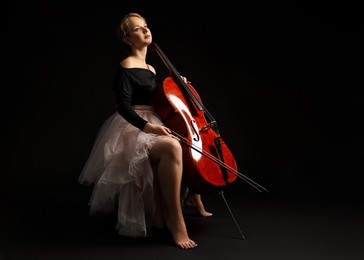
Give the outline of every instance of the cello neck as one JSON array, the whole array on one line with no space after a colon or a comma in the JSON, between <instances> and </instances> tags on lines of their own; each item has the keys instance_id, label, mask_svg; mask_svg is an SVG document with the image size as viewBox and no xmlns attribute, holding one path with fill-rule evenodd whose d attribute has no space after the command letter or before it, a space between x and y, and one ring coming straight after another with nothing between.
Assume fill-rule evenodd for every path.
<instances>
[{"instance_id":1,"label":"cello neck","mask_svg":"<svg viewBox=\"0 0 364 260\"><path fill-rule=\"evenodd\" d=\"M213 128L216 133L220 133L216 121L211 114L207 109L194 94L184 81L182 79L180 74L179 73L161 49L156 43L152 42L149 46L151 50L156 51L158 55L161 59L162 61L168 69L171 75L180 88L188 95L200 111L204 111L204 114L208 117L210 122L214 122L214 126Z\"/></svg>"},{"instance_id":2,"label":"cello neck","mask_svg":"<svg viewBox=\"0 0 364 260\"><path fill-rule=\"evenodd\" d=\"M193 101L198 108L198 109L202 111L202 110L206 111L206 109L203 105L196 97L192 92L190 89L182 79L181 75L179 73L173 65L168 58L156 43L151 43L152 50L155 50L161 59L168 69L171 75L181 89L184 90Z\"/></svg>"}]
</instances>

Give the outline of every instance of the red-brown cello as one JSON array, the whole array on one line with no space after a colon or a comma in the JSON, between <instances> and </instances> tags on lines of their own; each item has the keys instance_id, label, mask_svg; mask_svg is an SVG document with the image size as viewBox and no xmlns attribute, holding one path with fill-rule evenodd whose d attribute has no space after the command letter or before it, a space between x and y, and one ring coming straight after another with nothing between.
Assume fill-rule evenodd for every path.
<instances>
[{"instance_id":1,"label":"red-brown cello","mask_svg":"<svg viewBox=\"0 0 364 260\"><path fill-rule=\"evenodd\" d=\"M185 182L190 189L198 193L203 193L213 191L221 188L235 181L237 176L259 191L267 191L265 188L244 175L237 170L237 163L232 153L220 136L216 122L203 104L199 95L190 83L185 83L180 75L166 56L156 43L152 43L149 48L157 53L169 70L170 74L163 82L163 84L157 90L153 99L153 106L156 112L167 127L171 129L172 135L182 143L183 153L183 166L184 172L183 177Z\"/></svg>"}]
</instances>

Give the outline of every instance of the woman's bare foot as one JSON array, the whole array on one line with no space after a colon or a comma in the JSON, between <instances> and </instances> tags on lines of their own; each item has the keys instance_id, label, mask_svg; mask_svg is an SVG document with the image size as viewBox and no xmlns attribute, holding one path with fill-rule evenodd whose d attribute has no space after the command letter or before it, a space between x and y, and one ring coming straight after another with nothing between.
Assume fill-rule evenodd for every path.
<instances>
[{"instance_id":1,"label":"woman's bare foot","mask_svg":"<svg viewBox=\"0 0 364 260\"><path fill-rule=\"evenodd\" d=\"M166 224L171 233L176 246L182 249L191 249L197 247L197 245L194 241L189 238L186 227L184 221L178 221L174 224L170 224L167 222Z\"/></svg>"},{"instance_id":2,"label":"woman's bare foot","mask_svg":"<svg viewBox=\"0 0 364 260\"><path fill-rule=\"evenodd\" d=\"M212 214L211 212L207 212L205 209L201 199L201 195L200 194L192 193L192 194L190 193L187 197L184 202L184 205L194 208L201 216L205 217L212 216Z\"/></svg>"}]
</instances>

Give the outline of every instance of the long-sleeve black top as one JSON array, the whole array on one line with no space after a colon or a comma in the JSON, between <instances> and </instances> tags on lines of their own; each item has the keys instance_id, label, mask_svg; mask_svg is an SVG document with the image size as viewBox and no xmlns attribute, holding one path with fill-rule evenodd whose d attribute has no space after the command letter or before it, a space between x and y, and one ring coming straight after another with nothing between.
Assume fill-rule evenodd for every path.
<instances>
[{"instance_id":1,"label":"long-sleeve black top","mask_svg":"<svg viewBox=\"0 0 364 260\"><path fill-rule=\"evenodd\" d=\"M156 89L157 85L156 75L151 71L147 69L139 68L125 68L121 66L118 66L114 79L112 87L115 93L116 105L118 113L130 123L136 127L142 130L147 123L147 121L140 117L130 106L137 105L151 105L151 102L154 91Z\"/></svg>"}]
</instances>

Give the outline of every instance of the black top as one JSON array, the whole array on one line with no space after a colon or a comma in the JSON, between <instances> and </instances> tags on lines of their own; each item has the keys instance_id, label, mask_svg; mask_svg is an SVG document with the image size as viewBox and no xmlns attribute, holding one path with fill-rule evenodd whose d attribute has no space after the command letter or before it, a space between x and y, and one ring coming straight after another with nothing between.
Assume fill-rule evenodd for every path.
<instances>
[{"instance_id":1,"label":"black top","mask_svg":"<svg viewBox=\"0 0 364 260\"><path fill-rule=\"evenodd\" d=\"M147 123L147 121L140 117L130 106L137 105L151 105L152 96L157 86L156 75L151 71L147 69L141 68L125 68L121 66L118 66L114 79L112 87L115 93L116 103L118 113L130 123L136 127L142 130Z\"/></svg>"}]
</instances>

